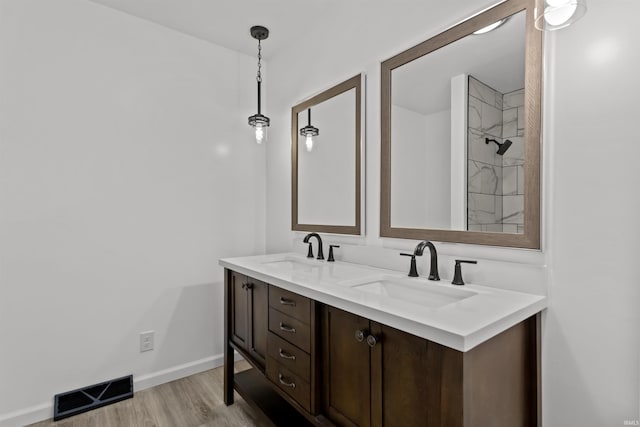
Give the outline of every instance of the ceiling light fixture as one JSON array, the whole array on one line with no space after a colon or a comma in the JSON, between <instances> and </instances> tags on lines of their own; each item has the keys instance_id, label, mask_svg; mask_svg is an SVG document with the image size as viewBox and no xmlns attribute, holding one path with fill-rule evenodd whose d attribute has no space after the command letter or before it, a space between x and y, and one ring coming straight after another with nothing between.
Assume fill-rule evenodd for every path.
<instances>
[{"instance_id":1,"label":"ceiling light fixture","mask_svg":"<svg viewBox=\"0 0 640 427\"><path fill-rule=\"evenodd\" d=\"M256 143L260 144L267 139L267 129L270 124L270 119L267 117L261 114L261 85L262 81L261 68L261 41L269 37L269 31L266 27L260 26L253 26L250 30L251 36L258 41L258 64L256 80L257 82L257 114L253 115L248 118L248 122L255 130L255 139Z\"/></svg>"},{"instance_id":2,"label":"ceiling light fixture","mask_svg":"<svg viewBox=\"0 0 640 427\"><path fill-rule=\"evenodd\" d=\"M536 0L534 10L535 27L539 30L543 31L552 31L566 27L577 21L586 13L587 9L586 0Z\"/></svg>"},{"instance_id":3,"label":"ceiling light fixture","mask_svg":"<svg viewBox=\"0 0 640 427\"><path fill-rule=\"evenodd\" d=\"M474 32L473 33L474 35L478 35L487 33L498 28L504 24L509 18L505 18L493 23Z\"/></svg>"},{"instance_id":4,"label":"ceiling light fixture","mask_svg":"<svg viewBox=\"0 0 640 427\"><path fill-rule=\"evenodd\" d=\"M311 125L311 110L309 107L308 112L308 125L300 129L300 135L305 137L305 145L308 152L312 151L314 144L314 140L313 138L319 135L319 129Z\"/></svg>"}]
</instances>

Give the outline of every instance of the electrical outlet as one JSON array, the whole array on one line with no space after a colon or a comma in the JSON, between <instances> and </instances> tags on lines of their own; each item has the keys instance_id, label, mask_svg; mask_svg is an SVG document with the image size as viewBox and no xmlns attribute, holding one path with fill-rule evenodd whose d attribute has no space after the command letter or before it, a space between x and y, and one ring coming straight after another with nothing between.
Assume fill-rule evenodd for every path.
<instances>
[{"instance_id":1,"label":"electrical outlet","mask_svg":"<svg viewBox=\"0 0 640 427\"><path fill-rule=\"evenodd\" d=\"M146 331L140 333L140 352L144 352L153 350L154 348L154 331Z\"/></svg>"}]
</instances>

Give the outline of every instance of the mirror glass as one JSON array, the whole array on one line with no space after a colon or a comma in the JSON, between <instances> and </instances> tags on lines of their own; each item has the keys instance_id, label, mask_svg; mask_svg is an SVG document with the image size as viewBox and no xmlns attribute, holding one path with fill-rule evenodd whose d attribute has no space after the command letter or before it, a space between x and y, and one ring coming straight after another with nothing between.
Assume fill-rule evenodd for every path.
<instances>
[{"instance_id":1,"label":"mirror glass","mask_svg":"<svg viewBox=\"0 0 640 427\"><path fill-rule=\"evenodd\" d=\"M360 154L361 116L360 99L361 75L355 77L335 86L292 108L292 205L292 229L302 231L317 231L346 234L361 234L360 207Z\"/></svg>"},{"instance_id":2,"label":"mirror glass","mask_svg":"<svg viewBox=\"0 0 640 427\"><path fill-rule=\"evenodd\" d=\"M539 139L540 35L529 30L531 17L526 0L509 0L382 63L382 164L381 235L386 236L524 247L539 247ZM482 32L483 28L495 23L500 25L490 31Z\"/></svg>"}]
</instances>

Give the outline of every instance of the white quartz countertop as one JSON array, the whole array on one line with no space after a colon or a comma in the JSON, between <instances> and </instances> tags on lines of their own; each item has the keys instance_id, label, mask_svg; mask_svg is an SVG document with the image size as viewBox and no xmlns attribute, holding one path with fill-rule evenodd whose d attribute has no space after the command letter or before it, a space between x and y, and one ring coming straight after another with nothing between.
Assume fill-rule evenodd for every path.
<instances>
[{"instance_id":1,"label":"white quartz countertop","mask_svg":"<svg viewBox=\"0 0 640 427\"><path fill-rule=\"evenodd\" d=\"M220 259L221 266L346 311L461 351L467 351L546 308L546 296L530 294L471 284L456 286L450 284L450 280L430 281L423 277L411 278L401 272L339 261L330 262L307 258L294 252L277 254Z\"/></svg>"}]
</instances>

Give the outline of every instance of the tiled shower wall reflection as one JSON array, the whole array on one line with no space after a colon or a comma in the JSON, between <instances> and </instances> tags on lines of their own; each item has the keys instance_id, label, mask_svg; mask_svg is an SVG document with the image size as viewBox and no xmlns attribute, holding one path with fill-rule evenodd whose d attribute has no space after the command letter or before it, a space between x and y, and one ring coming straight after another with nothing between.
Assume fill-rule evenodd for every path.
<instances>
[{"instance_id":1,"label":"tiled shower wall reflection","mask_svg":"<svg viewBox=\"0 0 640 427\"><path fill-rule=\"evenodd\" d=\"M468 199L468 230L493 232L524 233L524 168L524 88L503 94L495 90L469 75L468 84ZM496 154L498 146L492 142L486 145L485 138L495 139L501 143L508 138L513 143L502 156Z\"/></svg>"}]
</instances>

